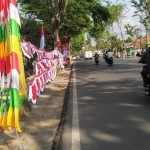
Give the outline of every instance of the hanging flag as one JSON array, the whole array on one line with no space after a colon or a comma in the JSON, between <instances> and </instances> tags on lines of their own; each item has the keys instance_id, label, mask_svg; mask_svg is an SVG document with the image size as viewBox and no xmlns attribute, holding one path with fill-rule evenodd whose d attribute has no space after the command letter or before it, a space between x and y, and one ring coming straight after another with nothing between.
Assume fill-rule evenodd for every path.
<instances>
[{"instance_id":1,"label":"hanging flag","mask_svg":"<svg viewBox=\"0 0 150 150\"><path fill-rule=\"evenodd\" d=\"M41 33L40 46L41 49L44 49L45 43L44 33L44 29L43 24L41 28Z\"/></svg>"},{"instance_id":2,"label":"hanging flag","mask_svg":"<svg viewBox=\"0 0 150 150\"><path fill-rule=\"evenodd\" d=\"M4 87L4 66L5 62L4 57L4 4L2 0L0 3L0 71L1 85L1 89L5 88Z\"/></svg>"},{"instance_id":3,"label":"hanging flag","mask_svg":"<svg viewBox=\"0 0 150 150\"><path fill-rule=\"evenodd\" d=\"M13 126L13 124L14 124L18 131L21 132L19 122L19 107L24 106L25 101L27 101L27 93L26 86L24 69L22 52L21 50L20 35L19 30L20 20L18 12L16 6L16 0L10 0L9 9L9 14L10 18L9 20L10 30L9 28L10 34L10 45L9 43L10 48L11 72L11 81L10 100L10 106L8 112L8 120L7 122L8 126ZM14 118L14 121L11 120Z\"/></svg>"},{"instance_id":4,"label":"hanging flag","mask_svg":"<svg viewBox=\"0 0 150 150\"><path fill-rule=\"evenodd\" d=\"M25 76L24 69L22 52L21 50L20 35L19 31L20 21L19 15L16 6L16 0L0 0L0 76L2 76L1 83L0 104L0 128L3 130L8 130L7 126L11 127L15 127L20 133L21 131L19 123L19 110L20 106L24 106L25 99L27 102L27 93L25 80ZM7 86L4 87L4 74L8 75L7 76ZM3 96L5 92L5 95L7 92L7 94L5 101Z\"/></svg>"}]
</instances>

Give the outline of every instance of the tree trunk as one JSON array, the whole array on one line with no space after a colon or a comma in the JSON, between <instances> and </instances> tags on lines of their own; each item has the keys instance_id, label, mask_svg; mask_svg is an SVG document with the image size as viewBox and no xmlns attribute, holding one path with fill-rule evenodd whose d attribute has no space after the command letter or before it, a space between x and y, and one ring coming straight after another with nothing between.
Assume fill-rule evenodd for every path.
<instances>
[{"instance_id":1,"label":"tree trunk","mask_svg":"<svg viewBox=\"0 0 150 150\"><path fill-rule=\"evenodd\" d=\"M51 0L50 3L51 6L55 8L53 12L50 13L50 20L51 24L50 22L51 25L50 25L52 28L52 34L54 34L50 37L53 37L53 46L52 44L53 49L58 49L58 44L57 44L59 40L59 28L63 20L65 11L66 9L66 7L68 0L61 0L55 1L57 0ZM55 10L56 8L57 10L57 11Z\"/></svg>"}]
</instances>

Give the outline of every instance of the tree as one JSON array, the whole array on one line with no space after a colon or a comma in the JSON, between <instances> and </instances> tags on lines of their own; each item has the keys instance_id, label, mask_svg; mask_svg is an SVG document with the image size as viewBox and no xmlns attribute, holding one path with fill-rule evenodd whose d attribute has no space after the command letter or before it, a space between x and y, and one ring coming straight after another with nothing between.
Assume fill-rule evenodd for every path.
<instances>
[{"instance_id":1,"label":"tree","mask_svg":"<svg viewBox=\"0 0 150 150\"><path fill-rule=\"evenodd\" d=\"M73 54L80 53L82 49L82 48L84 45L84 32L82 33L76 37L72 38L70 41L70 45L72 53Z\"/></svg>"},{"instance_id":2,"label":"tree","mask_svg":"<svg viewBox=\"0 0 150 150\"><path fill-rule=\"evenodd\" d=\"M118 1L115 2L117 3L112 5L111 2L108 1L106 2L108 10L111 16L108 20L107 24L105 25L108 27L106 27L109 34L107 35L109 35L109 39L113 36L115 36L114 27L113 25L116 23L118 27L119 31L120 29L121 35L123 42L121 42L123 45L123 46L120 47L123 47L124 45L124 41L124 37L122 31L122 26L123 22L122 24L123 21L122 21L125 16L124 13L125 9L125 5L121 3L118 3Z\"/></svg>"},{"instance_id":3,"label":"tree","mask_svg":"<svg viewBox=\"0 0 150 150\"><path fill-rule=\"evenodd\" d=\"M129 37L124 41L127 43L131 43L132 42L132 38L130 37Z\"/></svg>"},{"instance_id":4,"label":"tree","mask_svg":"<svg viewBox=\"0 0 150 150\"><path fill-rule=\"evenodd\" d=\"M92 32L99 33L97 32L102 30L101 26L108 20L109 14L106 8L101 5L98 0L63 0L59 1L49 0L44 1L44 2L40 0L38 2L35 0L19 0L19 1L22 6L22 11L26 12L26 19L31 18L37 22L41 22L44 24L45 32L45 37L47 45L46 45L48 49L53 49L54 45L53 43L56 43L56 36L60 37L60 41L64 36L68 35L68 42L69 42L71 38L78 36L83 30L88 32L88 28L92 23L93 25L91 29L90 27L91 36L95 36L97 35ZM28 23L32 23L31 21L29 22L28 20ZM29 26L28 29L30 28Z\"/></svg>"},{"instance_id":5,"label":"tree","mask_svg":"<svg viewBox=\"0 0 150 150\"><path fill-rule=\"evenodd\" d=\"M66 9L67 1L69 0L58 0L60 1L52 0L44 0L46 1L38 0L20 0L18 1L22 7L22 12L23 10L26 14L26 16L31 18L38 22L39 21L43 22L46 32L45 36L48 40L47 41L48 48L53 50L56 45L58 38L58 30L63 20L64 14Z\"/></svg>"},{"instance_id":6,"label":"tree","mask_svg":"<svg viewBox=\"0 0 150 150\"><path fill-rule=\"evenodd\" d=\"M37 22L34 20L30 18L26 19L22 18L22 20L23 22L20 30L21 38L27 41L29 41L33 44L38 47L40 47L40 43L39 40L40 42L40 37L41 23Z\"/></svg>"},{"instance_id":7,"label":"tree","mask_svg":"<svg viewBox=\"0 0 150 150\"><path fill-rule=\"evenodd\" d=\"M60 37L62 37L64 35L68 35L70 39L77 36L78 35L84 30L84 31L89 33L91 37L97 38L100 35L98 35L104 28L105 24L110 16L110 15L106 7L102 6L97 0L90 0L92 1L86 0L69 0L66 10L63 22L61 25L60 30Z\"/></svg>"},{"instance_id":8,"label":"tree","mask_svg":"<svg viewBox=\"0 0 150 150\"><path fill-rule=\"evenodd\" d=\"M129 25L131 24L127 24L123 27L126 29L126 34L130 35L132 39L136 40L137 38L138 36L139 38L139 28L138 28L135 26ZM135 50L134 55L136 57L137 50Z\"/></svg>"},{"instance_id":9,"label":"tree","mask_svg":"<svg viewBox=\"0 0 150 150\"><path fill-rule=\"evenodd\" d=\"M150 29L149 20L150 22L150 0L139 0L139 2L138 2L135 0L131 0L132 6L136 8L136 11L134 13L136 14L133 16L139 16L140 21L139 22L143 24L145 28L146 32L146 38L147 36L146 41L146 45L148 42L148 32Z\"/></svg>"},{"instance_id":10,"label":"tree","mask_svg":"<svg viewBox=\"0 0 150 150\"><path fill-rule=\"evenodd\" d=\"M139 28L137 28L136 24L135 26L129 25L131 24L127 24L123 27L126 29L125 34L129 34L127 35L131 36L132 39L136 39L138 37L139 33Z\"/></svg>"}]
</instances>

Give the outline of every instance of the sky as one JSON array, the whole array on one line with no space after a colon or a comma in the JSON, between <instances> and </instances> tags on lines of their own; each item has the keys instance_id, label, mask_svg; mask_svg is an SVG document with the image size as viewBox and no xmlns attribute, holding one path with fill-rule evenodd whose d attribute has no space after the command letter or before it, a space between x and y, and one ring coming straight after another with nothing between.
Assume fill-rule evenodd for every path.
<instances>
[{"instance_id":1,"label":"sky","mask_svg":"<svg viewBox=\"0 0 150 150\"><path fill-rule=\"evenodd\" d=\"M130 5L132 5L130 1L130 0L109 0L113 3L111 4L116 4L116 1L118 1L120 3L126 4L127 8L125 12L125 16L126 16L123 20L122 30L123 30L124 37L125 39L129 36L125 34L125 32L124 25L128 23L129 23L134 26L135 24L137 27L141 27L141 24L139 22L139 18L137 17L133 17L135 9L135 8ZM114 28L117 35L118 33L118 37L122 37L120 35L120 29L119 31L117 25L114 25ZM142 34L144 34L143 32Z\"/></svg>"}]
</instances>

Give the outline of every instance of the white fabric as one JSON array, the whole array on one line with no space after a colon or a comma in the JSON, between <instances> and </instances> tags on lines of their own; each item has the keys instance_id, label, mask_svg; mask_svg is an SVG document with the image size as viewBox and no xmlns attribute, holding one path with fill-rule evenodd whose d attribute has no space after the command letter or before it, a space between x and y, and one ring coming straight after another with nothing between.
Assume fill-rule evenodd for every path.
<instances>
[{"instance_id":1,"label":"white fabric","mask_svg":"<svg viewBox=\"0 0 150 150\"><path fill-rule=\"evenodd\" d=\"M1 82L1 89L5 88L4 87L4 83L5 79L4 73L2 73Z\"/></svg>"},{"instance_id":2,"label":"white fabric","mask_svg":"<svg viewBox=\"0 0 150 150\"><path fill-rule=\"evenodd\" d=\"M43 49L44 49L45 43L44 35L43 35L40 40L40 48Z\"/></svg>"},{"instance_id":3,"label":"white fabric","mask_svg":"<svg viewBox=\"0 0 150 150\"><path fill-rule=\"evenodd\" d=\"M15 89L19 90L19 84L18 71L16 69L12 69L12 80L11 87L13 88L17 88Z\"/></svg>"},{"instance_id":4,"label":"white fabric","mask_svg":"<svg viewBox=\"0 0 150 150\"><path fill-rule=\"evenodd\" d=\"M10 19L13 19L17 21L15 22L17 22L19 26L21 26L20 19L17 8L15 8L17 7L13 5L15 4L10 3L9 13L10 17Z\"/></svg>"},{"instance_id":5,"label":"white fabric","mask_svg":"<svg viewBox=\"0 0 150 150\"><path fill-rule=\"evenodd\" d=\"M10 73L8 73L7 76L7 88L10 88Z\"/></svg>"}]
</instances>

